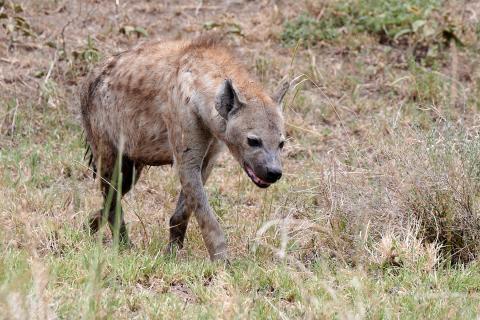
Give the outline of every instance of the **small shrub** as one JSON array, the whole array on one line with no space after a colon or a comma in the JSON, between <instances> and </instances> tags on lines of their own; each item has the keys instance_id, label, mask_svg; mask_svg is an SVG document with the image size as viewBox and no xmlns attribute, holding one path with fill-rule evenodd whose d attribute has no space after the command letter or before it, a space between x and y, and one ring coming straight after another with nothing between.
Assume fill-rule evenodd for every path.
<instances>
[{"instance_id":1,"label":"small shrub","mask_svg":"<svg viewBox=\"0 0 480 320\"><path fill-rule=\"evenodd\" d=\"M88 64L94 64L101 60L101 55L98 49L96 48L94 39L92 37L88 36L87 38L87 42L86 46L79 51L73 51L73 57L78 60L79 60Z\"/></svg>"},{"instance_id":2,"label":"small shrub","mask_svg":"<svg viewBox=\"0 0 480 320\"><path fill-rule=\"evenodd\" d=\"M90 69L97 63L102 59L102 54L96 46L94 39L89 35L85 46L79 49L72 52L72 58L70 61L71 67L69 71L70 75L74 78L78 76L83 76L87 74Z\"/></svg>"}]
</instances>

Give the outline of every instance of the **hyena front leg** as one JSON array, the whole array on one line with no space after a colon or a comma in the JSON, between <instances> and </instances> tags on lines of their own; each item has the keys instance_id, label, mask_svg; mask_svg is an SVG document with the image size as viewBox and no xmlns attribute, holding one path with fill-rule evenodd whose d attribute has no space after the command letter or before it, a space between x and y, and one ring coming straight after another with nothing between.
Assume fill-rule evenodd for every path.
<instances>
[{"instance_id":1,"label":"hyena front leg","mask_svg":"<svg viewBox=\"0 0 480 320\"><path fill-rule=\"evenodd\" d=\"M189 220L192 212L187 209L184 192L183 189L180 193L176 208L174 213L170 219L169 223L170 227L170 236L169 243L166 250L167 253L172 253L177 246L180 250L182 248ZM209 147L202 164L202 183L205 184L209 177L218 156L222 148L222 144L217 141L213 141Z\"/></svg>"},{"instance_id":2,"label":"hyena front leg","mask_svg":"<svg viewBox=\"0 0 480 320\"><path fill-rule=\"evenodd\" d=\"M213 211L209 205L207 196L203 185L201 169L204 157L208 149L214 138L201 127L200 123L193 121L184 121L189 125L185 125L180 128L175 126L169 129L169 135L175 154L177 162L180 181L185 199L186 210L194 212L198 223L211 260L226 259L226 243L224 234L217 220Z\"/></svg>"}]
</instances>

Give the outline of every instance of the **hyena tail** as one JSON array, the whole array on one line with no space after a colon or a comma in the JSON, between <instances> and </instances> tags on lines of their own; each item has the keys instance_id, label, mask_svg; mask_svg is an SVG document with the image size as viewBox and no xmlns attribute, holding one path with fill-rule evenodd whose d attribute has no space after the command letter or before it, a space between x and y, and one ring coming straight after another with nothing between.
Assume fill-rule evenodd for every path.
<instances>
[{"instance_id":1,"label":"hyena tail","mask_svg":"<svg viewBox=\"0 0 480 320\"><path fill-rule=\"evenodd\" d=\"M92 130L90 121L90 117L92 112L93 102L96 92L98 88L101 84L103 80L102 78L102 74L91 73L84 84L81 91L81 101L80 105L81 109L81 114L82 122L84 130L85 144L86 152L85 150L84 160L88 158L88 164L92 169L93 173L93 177L96 178L97 170L96 165L94 160L95 158L92 147L92 142L95 142L94 138L92 134Z\"/></svg>"},{"instance_id":2,"label":"hyena tail","mask_svg":"<svg viewBox=\"0 0 480 320\"><path fill-rule=\"evenodd\" d=\"M85 150L84 159L88 161L88 165L92 170L94 179L96 178L97 170L95 163L93 160L94 158L91 146L88 141L87 138L85 138L84 143Z\"/></svg>"}]
</instances>

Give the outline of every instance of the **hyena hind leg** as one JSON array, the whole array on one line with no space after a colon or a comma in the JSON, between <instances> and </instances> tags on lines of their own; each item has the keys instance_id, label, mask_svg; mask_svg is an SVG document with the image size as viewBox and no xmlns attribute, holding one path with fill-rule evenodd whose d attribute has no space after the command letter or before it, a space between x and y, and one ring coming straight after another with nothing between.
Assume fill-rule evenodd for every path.
<instances>
[{"instance_id":1,"label":"hyena hind leg","mask_svg":"<svg viewBox=\"0 0 480 320\"><path fill-rule=\"evenodd\" d=\"M118 229L118 239L121 244L127 246L131 246L124 218L124 213L121 204L117 199L119 190L118 186L118 175L115 174L115 161L109 163L103 166L101 173L101 178L102 192L104 199L103 208L100 210L91 214L88 221L89 232L94 235L107 221L114 238ZM122 175L121 193L122 197L131 190L134 185L139 179L143 166L137 164L126 156L123 156L121 169ZM117 218L117 210L119 215Z\"/></svg>"}]
</instances>

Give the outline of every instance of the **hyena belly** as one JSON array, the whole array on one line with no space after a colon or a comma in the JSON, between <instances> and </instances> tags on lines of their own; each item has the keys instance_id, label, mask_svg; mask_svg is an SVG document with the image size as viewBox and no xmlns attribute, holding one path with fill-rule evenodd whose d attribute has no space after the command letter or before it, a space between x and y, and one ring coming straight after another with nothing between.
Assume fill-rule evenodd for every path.
<instances>
[{"instance_id":1,"label":"hyena belly","mask_svg":"<svg viewBox=\"0 0 480 320\"><path fill-rule=\"evenodd\" d=\"M149 85L150 75L140 72L125 72L125 70L132 70L132 66L125 66L120 57L109 61L98 76L89 84L97 86L92 90L88 90L92 93L87 114L83 119L87 133L87 140L92 146L94 160L107 159L113 154L117 157L120 153L136 163L143 165L164 165L173 163L173 155L168 139L167 129L162 114L165 102L160 91L151 89Z\"/></svg>"},{"instance_id":2,"label":"hyena belly","mask_svg":"<svg viewBox=\"0 0 480 320\"><path fill-rule=\"evenodd\" d=\"M173 163L173 154L168 139L167 129L161 114L151 112L155 107L139 103L130 106L126 105L124 109L118 112L119 117L115 117L114 124L118 130L115 137L117 140L117 149L134 161L141 164L155 166L169 164ZM119 115L123 113L123 116Z\"/></svg>"}]
</instances>

